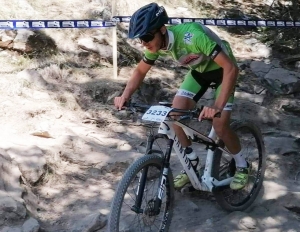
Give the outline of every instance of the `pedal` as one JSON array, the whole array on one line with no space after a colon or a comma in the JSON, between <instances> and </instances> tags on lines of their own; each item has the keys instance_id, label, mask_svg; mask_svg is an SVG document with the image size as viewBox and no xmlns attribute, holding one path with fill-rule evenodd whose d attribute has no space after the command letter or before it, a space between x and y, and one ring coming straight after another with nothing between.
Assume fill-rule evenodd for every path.
<instances>
[{"instance_id":1,"label":"pedal","mask_svg":"<svg viewBox=\"0 0 300 232\"><path fill-rule=\"evenodd\" d=\"M196 189L191 185L189 186L185 186L179 191L183 194L188 193L196 191Z\"/></svg>"}]
</instances>

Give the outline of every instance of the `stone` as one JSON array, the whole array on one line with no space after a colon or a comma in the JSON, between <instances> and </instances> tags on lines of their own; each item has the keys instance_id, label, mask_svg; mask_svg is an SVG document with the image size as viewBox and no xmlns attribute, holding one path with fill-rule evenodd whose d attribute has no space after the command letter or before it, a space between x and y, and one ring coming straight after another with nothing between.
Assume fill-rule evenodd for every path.
<instances>
[{"instance_id":1,"label":"stone","mask_svg":"<svg viewBox=\"0 0 300 232\"><path fill-rule=\"evenodd\" d=\"M118 150L123 151L128 151L132 150L132 146L126 142L120 142L118 145Z\"/></svg>"},{"instance_id":2,"label":"stone","mask_svg":"<svg viewBox=\"0 0 300 232\"><path fill-rule=\"evenodd\" d=\"M1 149L0 150L0 194L0 199L2 195L2 197L9 196L18 201L23 202L22 198L21 198L23 190L20 186L20 181L19 181L21 174L21 173L18 167L13 162L8 153Z\"/></svg>"},{"instance_id":3,"label":"stone","mask_svg":"<svg viewBox=\"0 0 300 232\"><path fill-rule=\"evenodd\" d=\"M90 232L95 231L101 229L107 224L107 220L105 215L104 215L99 212L92 214L85 217L81 220L78 220L76 224L76 221L75 224L71 230L73 232Z\"/></svg>"},{"instance_id":4,"label":"stone","mask_svg":"<svg viewBox=\"0 0 300 232\"><path fill-rule=\"evenodd\" d=\"M266 45L262 44L256 44L255 46L254 44L254 48L253 50L255 53L256 57L261 57L266 58L270 57L272 49L268 48Z\"/></svg>"},{"instance_id":5,"label":"stone","mask_svg":"<svg viewBox=\"0 0 300 232\"><path fill-rule=\"evenodd\" d=\"M43 152L40 148L36 146L33 146L26 149L22 147L13 147L11 148L7 151L10 156L17 162L21 172L24 178L28 181L33 184L37 182L44 173L45 172L44 168L46 164L46 160L44 156Z\"/></svg>"},{"instance_id":6,"label":"stone","mask_svg":"<svg viewBox=\"0 0 300 232\"><path fill-rule=\"evenodd\" d=\"M243 227L248 230L253 230L257 228L257 221L253 218L249 216L245 216L247 217L243 217L239 222L239 224Z\"/></svg>"},{"instance_id":7,"label":"stone","mask_svg":"<svg viewBox=\"0 0 300 232\"><path fill-rule=\"evenodd\" d=\"M281 68L273 68L275 69L271 69L264 77L265 79L269 79L278 81L280 83L285 84L294 83L298 81L298 77L297 77L299 74L295 72L289 71L285 69Z\"/></svg>"},{"instance_id":8,"label":"stone","mask_svg":"<svg viewBox=\"0 0 300 232\"><path fill-rule=\"evenodd\" d=\"M2 192L4 191L0 191L0 226L2 225L6 222L13 222L21 220L25 218L26 216L26 210L25 206L21 203L15 200L9 196L5 195L6 194Z\"/></svg>"},{"instance_id":9,"label":"stone","mask_svg":"<svg viewBox=\"0 0 300 232\"><path fill-rule=\"evenodd\" d=\"M13 41L15 38L17 34L17 31L11 30L0 30L0 40L3 42L9 41Z\"/></svg>"},{"instance_id":10,"label":"stone","mask_svg":"<svg viewBox=\"0 0 300 232\"><path fill-rule=\"evenodd\" d=\"M286 105L282 105L281 107L284 111L289 112L296 113L300 114L300 101L292 101L294 102L290 102Z\"/></svg>"},{"instance_id":11,"label":"stone","mask_svg":"<svg viewBox=\"0 0 300 232\"><path fill-rule=\"evenodd\" d=\"M272 66L271 64L266 64L265 62L261 61L253 61L252 63L251 61L250 67L251 69L257 76L261 78L263 77L271 70Z\"/></svg>"},{"instance_id":12,"label":"stone","mask_svg":"<svg viewBox=\"0 0 300 232\"><path fill-rule=\"evenodd\" d=\"M40 228L40 226L37 220L33 218L29 218L29 219L25 221L25 222L22 226L22 232L38 232Z\"/></svg>"},{"instance_id":13,"label":"stone","mask_svg":"<svg viewBox=\"0 0 300 232\"><path fill-rule=\"evenodd\" d=\"M0 231L3 232L24 232L20 229L22 228L14 227L5 227Z\"/></svg>"},{"instance_id":14,"label":"stone","mask_svg":"<svg viewBox=\"0 0 300 232\"><path fill-rule=\"evenodd\" d=\"M5 41L0 41L0 48L5 49L11 49L13 46L13 41L11 40L6 40L8 41L3 42Z\"/></svg>"},{"instance_id":15,"label":"stone","mask_svg":"<svg viewBox=\"0 0 300 232\"><path fill-rule=\"evenodd\" d=\"M13 49L25 52L32 52L33 50L33 48L29 46L28 45L28 41L30 36L34 35L34 32L33 32L29 30L23 29L25 30L18 30L18 32L13 42Z\"/></svg>"},{"instance_id":16,"label":"stone","mask_svg":"<svg viewBox=\"0 0 300 232\"><path fill-rule=\"evenodd\" d=\"M255 38L248 38L250 39L246 39L245 38L244 43L248 45L252 45L258 43L258 40Z\"/></svg>"},{"instance_id":17,"label":"stone","mask_svg":"<svg viewBox=\"0 0 300 232\"><path fill-rule=\"evenodd\" d=\"M93 38L82 38L78 40L78 46L83 49L89 51L98 53L101 57L106 59L111 62L112 62L112 50L111 46L99 43L98 44L98 40L94 40Z\"/></svg>"},{"instance_id":18,"label":"stone","mask_svg":"<svg viewBox=\"0 0 300 232\"><path fill-rule=\"evenodd\" d=\"M23 30L19 30L18 29L17 34L14 40L14 43L19 42L26 43L29 37L35 34L34 33L34 32L30 30L25 29Z\"/></svg>"}]
</instances>

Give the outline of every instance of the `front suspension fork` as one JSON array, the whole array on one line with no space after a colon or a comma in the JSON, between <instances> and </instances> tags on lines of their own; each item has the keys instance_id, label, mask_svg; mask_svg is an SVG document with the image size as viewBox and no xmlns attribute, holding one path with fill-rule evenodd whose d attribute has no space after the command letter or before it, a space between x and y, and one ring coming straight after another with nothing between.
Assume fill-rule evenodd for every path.
<instances>
[{"instance_id":1,"label":"front suspension fork","mask_svg":"<svg viewBox=\"0 0 300 232\"><path fill-rule=\"evenodd\" d=\"M155 197L148 202L148 204L151 203L149 202L154 203L153 208L151 207L154 211L148 212L150 217L151 216L158 215L160 211L163 197L165 192L167 182L168 174L170 163L169 164L172 149L174 141L170 139L168 139L167 148L165 154L163 158L163 163L162 165L163 167L160 174L160 178L158 186L158 190ZM145 167L143 170L141 175L139 179L138 187L136 193L136 198L135 205L131 207L132 210L137 213L141 213L145 212L141 208L143 197L143 196L145 189L148 170L148 167ZM147 143L146 154L151 154L152 147L155 140L155 139L160 138L165 136L159 134L155 136L151 135L148 138Z\"/></svg>"}]
</instances>

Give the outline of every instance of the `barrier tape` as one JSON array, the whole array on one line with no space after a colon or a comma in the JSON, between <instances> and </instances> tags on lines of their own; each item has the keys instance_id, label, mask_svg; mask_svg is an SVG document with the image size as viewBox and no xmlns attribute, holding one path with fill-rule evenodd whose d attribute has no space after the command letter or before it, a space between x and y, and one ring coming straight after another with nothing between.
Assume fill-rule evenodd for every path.
<instances>
[{"instance_id":1,"label":"barrier tape","mask_svg":"<svg viewBox=\"0 0 300 232\"><path fill-rule=\"evenodd\" d=\"M300 21L282 20L255 20L249 19L251 20L239 19L217 19L211 18L213 19L201 18L180 18L170 17L169 20L169 24L179 24L189 22L196 22L200 23L204 25L219 26L249 26L254 27L252 26L259 27L300 27ZM128 16L115 16L113 21L120 22L128 22L130 21L130 17Z\"/></svg>"},{"instance_id":2,"label":"barrier tape","mask_svg":"<svg viewBox=\"0 0 300 232\"><path fill-rule=\"evenodd\" d=\"M0 20L0 29L30 29L28 28L34 29L55 28L90 28L109 27L115 27L116 23L113 21L91 20Z\"/></svg>"},{"instance_id":3,"label":"barrier tape","mask_svg":"<svg viewBox=\"0 0 300 232\"><path fill-rule=\"evenodd\" d=\"M0 20L0 29L29 29L60 28L92 28L111 27L115 27L117 23L123 22L128 23L131 17L129 16L115 16L112 21L92 20ZM194 18L175 18L171 17L169 20L169 24L179 24L189 22L195 22L200 23L204 25L217 26L240 26L263 27L300 27L300 21L280 20L255 20L233 19L216 19Z\"/></svg>"}]
</instances>

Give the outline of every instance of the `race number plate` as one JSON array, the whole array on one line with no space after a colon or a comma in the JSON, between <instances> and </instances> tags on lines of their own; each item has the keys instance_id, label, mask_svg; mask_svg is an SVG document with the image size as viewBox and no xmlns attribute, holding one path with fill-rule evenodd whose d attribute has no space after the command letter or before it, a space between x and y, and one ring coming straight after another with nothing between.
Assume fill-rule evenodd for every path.
<instances>
[{"instance_id":1,"label":"race number plate","mask_svg":"<svg viewBox=\"0 0 300 232\"><path fill-rule=\"evenodd\" d=\"M145 113L142 118L144 120L158 122L160 122L164 121L169 112L173 109L172 108L164 106L158 105L156 106L151 106Z\"/></svg>"}]
</instances>

